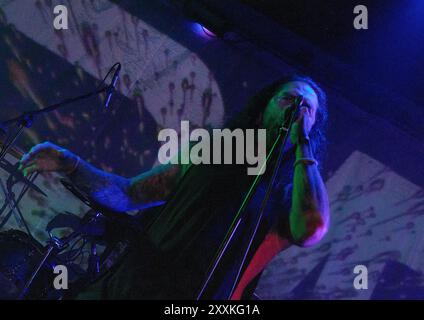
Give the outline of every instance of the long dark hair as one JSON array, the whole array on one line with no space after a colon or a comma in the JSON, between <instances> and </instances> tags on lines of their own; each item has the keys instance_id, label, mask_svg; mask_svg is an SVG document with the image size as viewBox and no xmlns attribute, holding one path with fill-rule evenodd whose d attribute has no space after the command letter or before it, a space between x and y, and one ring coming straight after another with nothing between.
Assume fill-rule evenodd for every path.
<instances>
[{"instance_id":1,"label":"long dark hair","mask_svg":"<svg viewBox=\"0 0 424 320\"><path fill-rule=\"evenodd\" d=\"M319 105L317 110L315 123L311 130L310 135L312 146L312 150L321 167L322 161L324 161L324 157L327 143L325 132L328 115L327 104L327 98L325 93L321 87L313 80L310 77L302 75L295 74L281 78L262 89L251 98L249 100L245 109L227 123L226 127L233 129L238 128L244 129L260 127L259 121L262 121L262 115L270 100L281 90L282 86L290 82L303 82L307 84L313 89L317 96Z\"/></svg>"}]
</instances>

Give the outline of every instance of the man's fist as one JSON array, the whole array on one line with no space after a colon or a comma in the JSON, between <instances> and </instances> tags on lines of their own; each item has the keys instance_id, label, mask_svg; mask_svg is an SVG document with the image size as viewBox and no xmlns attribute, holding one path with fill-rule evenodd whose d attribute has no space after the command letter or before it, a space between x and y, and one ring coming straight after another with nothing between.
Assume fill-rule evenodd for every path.
<instances>
[{"instance_id":1,"label":"man's fist","mask_svg":"<svg viewBox=\"0 0 424 320\"><path fill-rule=\"evenodd\" d=\"M295 145L299 144L301 140L308 136L314 123L314 120L311 111L306 107L301 107L300 110L298 119L293 123L290 134L290 139L292 144Z\"/></svg>"},{"instance_id":2,"label":"man's fist","mask_svg":"<svg viewBox=\"0 0 424 320\"><path fill-rule=\"evenodd\" d=\"M23 173L25 177L36 171L41 172L50 172L54 171L64 173L66 174L72 172L75 168L79 159L76 155L65 149L59 147L49 142L45 142L35 146L21 158L19 168Z\"/></svg>"}]
</instances>

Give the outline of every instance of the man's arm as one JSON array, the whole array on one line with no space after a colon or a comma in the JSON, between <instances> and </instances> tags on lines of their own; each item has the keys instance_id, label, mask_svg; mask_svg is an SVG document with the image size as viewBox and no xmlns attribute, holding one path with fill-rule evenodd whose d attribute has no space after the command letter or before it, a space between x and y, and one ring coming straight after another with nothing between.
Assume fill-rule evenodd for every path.
<instances>
[{"instance_id":1,"label":"man's arm","mask_svg":"<svg viewBox=\"0 0 424 320\"><path fill-rule=\"evenodd\" d=\"M75 171L67 175L71 182L81 190L87 194L97 203L105 207L119 212L123 212L137 209L141 209L163 202L167 197L178 179L179 166L175 165L161 165L137 176L133 178L128 178L105 172L96 168L81 159Z\"/></svg>"},{"instance_id":2,"label":"man's arm","mask_svg":"<svg viewBox=\"0 0 424 320\"><path fill-rule=\"evenodd\" d=\"M74 185L100 205L115 211L122 212L149 206L160 201L164 201L179 179L180 169L179 165L162 165L133 178L128 178L105 172L96 168L76 155L49 142L45 142L36 146L27 154L22 157L20 168L23 172L25 176L35 171L42 172L54 171L60 173L69 178Z\"/></svg>"},{"instance_id":3,"label":"man's arm","mask_svg":"<svg viewBox=\"0 0 424 320\"><path fill-rule=\"evenodd\" d=\"M296 159L294 171L291 209L289 217L289 223L292 237L297 245L304 246L310 246L315 244L321 240L329 228L330 212L327 192L313 155L308 136L314 123L314 119L311 109L306 107L301 107L299 117L294 123L290 133L290 140L296 149Z\"/></svg>"},{"instance_id":4,"label":"man's arm","mask_svg":"<svg viewBox=\"0 0 424 320\"><path fill-rule=\"evenodd\" d=\"M315 244L321 240L327 231L329 226L329 204L327 192L319 171L317 164L308 163L308 161L299 161L295 166L294 172L292 198L292 203L289 221L292 236L298 245L305 246L310 246ZM299 143L296 147L296 160L303 159L313 159L313 155L309 143Z\"/></svg>"}]
</instances>

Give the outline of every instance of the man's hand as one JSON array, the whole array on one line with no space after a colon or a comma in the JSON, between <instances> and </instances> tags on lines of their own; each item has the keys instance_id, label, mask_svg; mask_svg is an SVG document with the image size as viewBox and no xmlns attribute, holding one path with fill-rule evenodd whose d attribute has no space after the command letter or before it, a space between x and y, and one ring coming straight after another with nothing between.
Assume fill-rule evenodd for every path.
<instances>
[{"instance_id":1,"label":"man's hand","mask_svg":"<svg viewBox=\"0 0 424 320\"><path fill-rule=\"evenodd\" d=\"M26 154L21 158L19 168L23 173L25 177L35 171L42 172L50 172L55 171L67 174L74 170L75 167L78 162L78 157L74 154L67 150L59 147L49 142L45 142L35 146Z\"/></svg>"},{"instance_id":2,"label":"man's hand","mask_svg":"<svg viewBox=\"0 0 424 320\"><path fill-rule=\"evenodd\" d=\"M311 110L306 107L301 107L298 119L293 123L290 134L290 139L292 144L294 145L298 145L302 140L304 138L308 136L311 130L314 120L312 115Z\"/></svg>"}]
</instances>

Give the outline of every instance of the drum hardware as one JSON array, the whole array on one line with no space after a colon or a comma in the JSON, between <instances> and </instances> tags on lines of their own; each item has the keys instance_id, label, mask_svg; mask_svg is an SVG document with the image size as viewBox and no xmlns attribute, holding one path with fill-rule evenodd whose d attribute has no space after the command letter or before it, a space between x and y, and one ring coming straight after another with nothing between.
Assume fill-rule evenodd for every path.
<instances>
[{"instance_id":1,"label":"drum hardware","mask_svg":"<svg viewBox=\"0 0 424 320\"><path fill-rule=\"evenodd\" d=\"M92 240L91 242L90 257L89 255L88 266L88 275L93 278L98 274L100 273L100 258L97 253L97 247L95 241Z\"/></svg>"},{"instance_id":2,"label":"drum hardware","mask_svg":"<svg viewBox=\"0 0 424 320\"><path fill-rule=\"evenodd\" d=\"M5 225L10 218L14 211L16 212L20 220L21 225L25 227L26 232L31 235L30 230L18 205L21 200L27 191L30 189L46 197L47 196L34 182L38 174L36 173L30 176L29 179L25 178L21 172L17 169L19 164L19 163L12 164L5 159L0 160L0 168L6 171L9 175L6 181L6 187L0 178L0 186L2 189L5 199L3 205L0 209L0 217L9 206L9 211L0 223L0 229ZM13 187L20 182L24 184L19 195L17 200L13 191ZM16 149L14 153L17 153Z\"/></svg>"},{"instance_id":3,"label":"drum hardware","mask_svg":"<svg viewBox=\"0 0 424 320\"><path fill-rule=\"evenodd\" d=\"M21 289L27 281L33 269L38 263L43 254L43 246L24 232L17 230L8 230L0 233L0 299L16 299L19 295ZM41 299L45 297L47 292L46 283L52 283L51 279L52 273L44 266L38 273L38 278L34 280L32 288L29 291L28 298L35 299Z\"/></svg>"},{"instance_id":4,"label":"drum hardware","mask_svg":"<svg viewBox=\"0 0 424 320\"><path fill-rule=\"evenodd\" d=\"M39 187L28 179L24 177L21 171L17 169L19 165L18 161L16 164L11 164L10 162L5 159L3 159L0 163L0 168L1 168L9 174L9 176L7 180L8 189L12 187L15 183L20 182L26 184L33 190L38 193L43 195L43 196L47 197L47 194L42 191Z\"/></svg>"},{"instance_id":5,"label":"drum hardware","mask_svg":"<svg viewBox=\"0 0 424 320\"><path fill-rule=\"evenodd\" d=\"M4 208L9 207L11 214L14 212L17 212L19 218L21 223L25 228L28 234L31 235L31 233L28 226L18 205L18 203L15 198L15 195L13 191L11 191L11 188L6 189L3 184L1 180L0 181L0 185L5 196ZM8 221L9 217L7 215L4 221Z\"/></svg>"},{"instance_id":6,"label":"drum hardware","mask_svg":"<svg viewBox=\"0 0 424 320\"><path fill-rule=\"evenodd\" d=\"M101 272L110 268L123 253L128 242L122 241L129 233L125 232L125 237L121 235L122 227L135 227L132 217L107 211L97 206L87 196L68 181L62 179L61 183L81 201L92 208L81 218L74 214L67 212L56 215L54 219L49 222L46 228L49 238L45 247L40 244L28 234L16 230L11 233L5 232L0 233L0 298L6 294L7 299L61 298L66 292L52 290L54 265L63 264L75 273L78 280L91 281L99 276ZM26 248L22 254L24 258L19 260L3 263L14 251L9 249L5 251L2 245L13 232L19 234L25 241L17 239L11 240L18 242L25 242ZM78 271L73 268L79 268L78 264L74 264L87 244L89 245L87 267ZM72 228L72 233L64 237L57 237L51 232L54 228ZM18 268L28 270L22 271L18 282L16 273L8 271ZM99 255L97 245L105 245L104 251ZM16 200L23 198L21 193ZM35 246L37 250L28 249ZM26 257L28 256L32 257L29 261ZM5 272L10 276L4 277ZM26 184L24 188L30 188ZM11 203L13 207L17 203ZM117 240L117 229L119 235ZM74 249L77 244L78 248Z\"/></svg>"},{"instance_id":7,"label":"drum hardware","mask_svg":"<svg viewBox=\"0 0 424 320\"><path fill-rule=\"evenodd\" d=\"M15 198L15 195L11 189L10 184L8 190L5 189L2 183L1 184L2 189L5 196L5 202L0 212L0 216L8 205L9 206L9 210L0 223L0 229L2 229L9 219L15 210L17 211L22 223L25 227L25 228L28 233L32 237L31 233L21 212L18 206L19 203L30 188L28 184L24 184L17 198ZM29 180L32 184L38 176L38 173L33 173L29 178Z\"/></svg>"},{"instance_id":8,"label":"drum hardware","mask_svg":"<svg viewBox=\"0 0 424 320\"><path fill-rule=\"evenodd\" d=\"M47 251L43 257L41 261L36 268L36 269L32 274L30 278L25 285L20 294L18 298L20 300L22 300L28 292L28 290L37 275L55 248L56 243L52 240L50 243Z\"/></svg>"},{"instance_id":9,"label":"drum hardware","mask_svg":"<svg viewBox=\"0 0 424 320\"><path fill-rule=\"evenodd\" d=\"M25 256L26 252L33 259L34 253L41 254L41 258L36 262L36 266L20 291L18 297L20 299L28 298L31 290L47 263L54 260L60 260L59 254L69 247L70 243L80 237L90 244L90 253L87 271L90 277L95 277L100 271L100 259L97 253L98 234L92 235L86 232L89 224L96 224L102 217L102 211L93 208L96 214L68 236L61 238L55 237L49 231L49 239L43 252L32 248L41 246L32 236L30 231L18 206L19 203L30 188L46 196L44 192L33 183L39 174L37 173L30 174L26 179L17 169L17 165L10 164L5 158L8 153L13 154L19 159L22 154L14 145L25 128L30 128L37 116L54 111L66 105L106 92L108 97L107 105L116 84L117 74L121 66L120 63L116 63L109 71L98 87L93 91L77 97L66 99L59 103L37 110L26 112L17 117L0 123L0 129L6 133L6 140L0 144L0 167L10 174L6 186L0 183L5 195L5 202L0 210L0 217L9 206L9 210L0 223L0 229L4 227L9 219L16 210L28 234L15 230L0 233L0 240L6 242L10 240L12 244L19 244L21 256L18 265L23 268L28 260ZM3 265L0 260L0 283L7 282L12 291L21 287L16 278L17 274L11 271L15 269L16 265L15 261L9 261ZM16 198L11 188L18 182L22 182L25 184ZM117 65L118 69L113 78L111 85L105 86L105 80ZM18 279L26 277L27 272L22 271ZM3 254L0 258L7 260L10 254ZM8 248L0 252L13 253ZM11 240L6 237L15 236ZM4 293L0 291L0 299ZM4 276L3 269L8 276ZM14 131L10 130L13 125ZM0 285L1 291L4 286Z\"/></svg>"},{"instance_id":10,"label":"drum hardware","mask_svg":"<svg viewBox=\"0 0 424 320\"><path fill-rule=\"evenodd\" d=\"M84 237L83 229L90 224L95 224L101 216L101 212L96 212L94 216L89 218L88 222L80 226L79 229L73 232L69 235L62 238L59 238L53 235L52 235L51 231L48 232L49 236L49 240L46 247L45 252L39 263L31 275L29 279L20 293L18 299L20 300L24 299L28 292L34 280L42 268L49 258L53 256L57 258L58 254L65 249L68 248L70 243L74 240L81 236ZM100 260L97 254L97 244L94 238L90 239L91 246L87 273L93 279L100 271ZM86 235L85 235L87 237L91 237Z\"/></svg>"}]
</instances>

